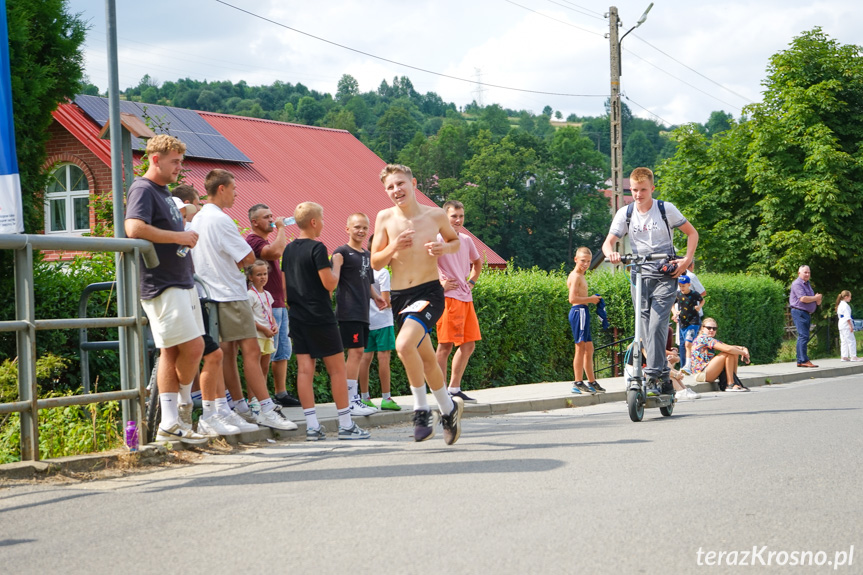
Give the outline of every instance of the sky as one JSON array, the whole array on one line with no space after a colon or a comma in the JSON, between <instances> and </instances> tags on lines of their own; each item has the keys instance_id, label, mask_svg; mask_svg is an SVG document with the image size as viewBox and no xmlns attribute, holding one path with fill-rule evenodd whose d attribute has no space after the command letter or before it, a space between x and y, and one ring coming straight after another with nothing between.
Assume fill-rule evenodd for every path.
<instances>
[{"instance_id":1,"label":"sky","mask_svg":"<svg viewBox=\"0 0 863 575\"><path fill-rule=\"evenodd\" d=\"M361 92L375 90L384 79L407 75L418 92L434 92L460 108L472 102L540 113L546 105L566 115L600 116L610 91L608 4L582 0L321 0L314 2L302 0L116 0L120 89L136 85L146 73L159 83L186 77L201 80L244 80L250 85L270 84L278 80L333 94L343 73L357 78ZM636 116L654 119L666 125L707 121L712 111L721 110L739 118L745 105L760 101L770 56L788 48L794 37L817 26L839 43L863 45L862 8L849 0L764 0L728 1L656 0L645 23L622 40L622 100ZM104 92L108 85L106 0L68 0L69 12L80 14L90 27L85 46L86 74ZM633 27L648 5L649 0L617 1L621 36Z\"/></svg>"}]
</instances>

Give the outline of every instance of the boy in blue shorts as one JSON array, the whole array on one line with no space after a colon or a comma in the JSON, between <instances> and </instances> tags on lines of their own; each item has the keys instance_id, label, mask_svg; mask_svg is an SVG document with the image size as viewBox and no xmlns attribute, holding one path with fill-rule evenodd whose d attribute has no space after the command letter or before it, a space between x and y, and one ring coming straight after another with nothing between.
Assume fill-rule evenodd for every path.
<instances>
[{"instance_id":1,"label":"boy in blue shorts","mask_svg":"<svg viewBox=\"0 0 863 575\"><path fill-rule=\"evenodd\" d=\"M691 357L693 343L699 332L701 321L699 313L703 304L703 299L700 293L692 289L690 279L687 275L683 275L678 278L679 293L678 291L675 304L672 310L673 318L679 324L681 343L685 345L685 363L680 371L691 375Z\"/></svg>"},{"instance_id":2,"label":"boy in blue shorts","mask_svg":"<svg viewBox=\"0 0 863 575\"><path fill-rule=\"evenodd\" d=\"M579 247L574 257L575 267L568 277L567 284L569 295L569 301L572 305L569 314L569 319L575 343L573 364L574 378L572 393L579 394L583 392L591 394L606 392L595 380L595 375L593 367L593 345L591 336L589 304L597 304L601 299L599 295L587 296L587 282L584 274L589 269L592 256L591 250L586 247ZM584 373L587 377L587 385L581 378Z\"/></svg>"}]
</instances>

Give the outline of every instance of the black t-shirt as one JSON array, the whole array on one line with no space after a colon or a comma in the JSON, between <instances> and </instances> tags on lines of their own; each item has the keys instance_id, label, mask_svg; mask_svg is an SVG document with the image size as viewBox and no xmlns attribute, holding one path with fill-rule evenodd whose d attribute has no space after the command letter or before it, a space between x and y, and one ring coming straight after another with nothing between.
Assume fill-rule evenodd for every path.
<instances>
[{"instance_id":1,"label":"black t-shirt","mask_svg":"<svg viewBox=\"0 0 863 575\"><path fill-rule=\"evenodd\" d=\"M159 186L147 178L137 177L131 185L127 196L126 219L136 219L160 229L181 232L185 230L183 216L177 208L167 186ZM140 280L141 298L145 300L155 298L167 288L174 287L191 290L194 286L192 256L181 257L176 254L180 245L173 243L154 243L154 247L159 259L159 266L148 270L141 259L141 276Z\"/></svg>"},{"instance_id":2,"label":"black t-shirt","mask_svg":"<svg viewBox=\"0 0 863 575\"><path fill-rule=\"evenodd\" d=\"M342 254L344 259L336 294L336 314L339 321L348 321L369 323L369 313L370 285L375 282L370 263L370 251L363 249L358 251L348 245L344 245L334 249L334 254L338 253Z\"/></svg>"},{"instance_id":3,"label":"black t-shirt","mask_svg":"<svg viewBox=\"0 0 863 575\"><path fill-rule=\"evenodd\" d=\"M684 327L700 324L700 317L696 307L704 298L691 287L689 293L677 292L677 303L679 311L679 326Z\"/></svg>"},{"instance_id":4,"label":"black t-shirt","mask_svg":"<svg viewBox=\"0 0 863 575\"><path fill-rule=\"evenodd\" d=\"M312 325L325 325L337 323L332 309L330 293L323 285L318 272L323 269L332 267L324 243L314 240L300 238L288 244L283 254L282 269L285 274L285 281L290 320Z\"/></svg>"}]
</instances>

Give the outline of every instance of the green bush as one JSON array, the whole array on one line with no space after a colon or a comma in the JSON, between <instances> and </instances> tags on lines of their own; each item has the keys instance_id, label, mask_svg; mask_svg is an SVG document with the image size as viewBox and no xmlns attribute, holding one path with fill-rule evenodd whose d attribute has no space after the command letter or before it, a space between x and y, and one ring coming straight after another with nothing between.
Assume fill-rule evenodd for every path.
<instances>
[{"instance_id":1,"label":"green bush","mask_svg":"<svg viewBox=\"0 0 863 575\"><path fill-rule=\"evenodd\" d=\"M36 260L33 271L34 283L35 319L78 318L79 298L85 287L92 283L115 280L114 253L96 253L92 258L78 257L71 261L61 263ZM79 339L78 330L41 330L36 333L37 356L41 357L48 352L68 360L67 369L57 377L50 380L40 381L41 390L63 392L81 387ZM117 353L112 351L90 353L91 374L99 374L100 387L106 391L119 389L119 358ZM117 317L117 292L95 292L90 298L87 311L88 317ZM0 291L0 320L15 320L15 294L13 289ZM17 355L15 332L0 333L0 360L13 360ZM89 341L118 340L118 334L115 329L88 330Z\"/></svg>"}]
</instances>

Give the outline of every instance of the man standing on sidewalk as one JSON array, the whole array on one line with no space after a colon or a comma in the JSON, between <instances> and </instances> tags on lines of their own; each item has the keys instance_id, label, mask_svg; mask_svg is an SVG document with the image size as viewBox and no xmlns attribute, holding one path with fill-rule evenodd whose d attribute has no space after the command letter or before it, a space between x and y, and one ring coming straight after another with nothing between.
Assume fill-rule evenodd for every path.
<instances>
[{"instance_id":1,"label":"man standing on sidewalk","mask_svg":"<svg viewBox=\"0 0 863 575\"><path fill-rule=\"evenodd\" d=\"M797 366L811 368L818 367L809 360L807 350L809 338L811 321L811 315L815 310L817 306L821 304L822 294L816 294L811 286L809 281L811 273L809 266L803 265L798 268L798 278L791 284L789 303L791 310L791 316L797 330L797 344L796 348Z\"/></svg>"},{"instance_id":2,"label":"man standing on sidewalk","mask_svg":"<svg viewBox=\"0 0 863 575\"><path fill-rule=\"evenodd\" d=\"M458 346L452 361L452 367L448 390L450 395L460 397L467 403L473 403L477 401L461 391L461 381L469 359L481 337L480 330L472 299L472 290L481 273L482 263L479 253L470 237L461 232L466 214L462 202L451 200L444 203L443 207L453 229L459 237L460 247L458 252L439 256L437 264L441 283L445 291L445 312L437 323L438 346L435 352L446 382L447 366L448 360L454 346ZM438 235L438 241L443 241L442 236Z\"/></svg>"},{"instance_id":3,"label":"man standing on sidewalk","mask_svg":"<svg viewBox=\"0 0 863 575\"><path fill-rule=\"evenodd\" d=\"M297 407L301 405L298 399L288 394L286 388L288 362L292 353L288 314L285 302L285 292L280 262L287 243L284 218L275 218L269 207L264 204L256 204L249 209L249 216L251 231L245 238L256 257L268 262L268 280L264 287L273 297L273 313L278 329L275 338L275 351L271 358L275 394L273 400L282 407ZM268 240L269 234L275 230L276 236L271 244ZM265 380L268 374L263 373Z\"/></svg>"}]
</instances>

